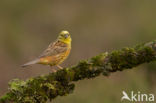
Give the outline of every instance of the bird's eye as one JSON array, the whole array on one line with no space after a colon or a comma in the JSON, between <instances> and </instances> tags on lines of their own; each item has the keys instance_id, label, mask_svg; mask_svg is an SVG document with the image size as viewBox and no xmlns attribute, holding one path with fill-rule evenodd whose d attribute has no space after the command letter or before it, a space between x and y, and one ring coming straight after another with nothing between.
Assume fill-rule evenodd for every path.
<instances>
[{"instance_id":1,"label":"bird's eye","mask_svg":"<svg viewBox=\"0 0 156 103\"><path fill-rule=\"evenodd\" d=\"M66 34L64 36L65 38L69 38L67 37L70 35Z\"/></svg>"}]
</instances>

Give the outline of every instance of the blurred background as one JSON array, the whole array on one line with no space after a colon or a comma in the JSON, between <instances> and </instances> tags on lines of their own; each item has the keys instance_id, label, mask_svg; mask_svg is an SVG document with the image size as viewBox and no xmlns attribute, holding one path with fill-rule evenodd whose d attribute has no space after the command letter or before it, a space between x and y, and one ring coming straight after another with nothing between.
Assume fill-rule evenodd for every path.
<instances>
[{"instance_id":1,"label":"blurred background","mask_svg":"<svg viewBox=\"0 0 156 103\"><path fill-rule=\"evenodd\" d=\"M45 48L53 41L57 38L58 34L61 30L68 30L71 34L73 40L72 43L72 51L69 57L62 66L71 66L77 64L79 60L86 59L94 56L106 51L111 51L117 49L121 49L122 47L133 46L139 43L155 40L156 36L156 0L84 0L63 0L65 1L57 0L1 0L0 3L0 97L7 91L9 81L16 78L19 78L23 80L43 74L47 74L51 71L49 67L40 65L34 65L25 69L24 69L19 66L31 60L40 55ZM94 79L87 80L83 80L76 83L76 87L74 93L64 97L59 97L52 102L55 103L119 103L122 96L122 91L124 90L128 93L131 91L145 93L156 93L156 81L154 80L156 76L156 63L154 62L149 64L144 64L134 69L121 72L114 73L108 77L101 76Z\"/></svg>"}]
</instances>

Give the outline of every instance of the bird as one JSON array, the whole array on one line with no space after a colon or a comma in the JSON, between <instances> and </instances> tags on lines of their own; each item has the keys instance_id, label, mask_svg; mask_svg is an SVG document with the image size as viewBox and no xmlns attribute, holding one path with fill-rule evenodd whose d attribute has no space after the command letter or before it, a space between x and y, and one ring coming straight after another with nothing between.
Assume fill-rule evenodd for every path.
<instances>
[{"instance_id":1,"label":"bird","mask_svg":"<svg viewBox=\"0 0 156 103\"><path fill-rule=\"evenodd\" d=\"M71 44L72 40L69 32L65 30L64 30L60 32L58 37L55 42L50 43L50 44L47 49L45 49L41 55L35 59L23 65L22 66L22 67L26 67L34 64L38 64L47 65L52 66L50 67L57 66L59 70L60 69L63 69L60 65L68 56L70 54L71 48ZM56 72L57 70L52 68L52 72Z\"/></svg>"}]
</instances>

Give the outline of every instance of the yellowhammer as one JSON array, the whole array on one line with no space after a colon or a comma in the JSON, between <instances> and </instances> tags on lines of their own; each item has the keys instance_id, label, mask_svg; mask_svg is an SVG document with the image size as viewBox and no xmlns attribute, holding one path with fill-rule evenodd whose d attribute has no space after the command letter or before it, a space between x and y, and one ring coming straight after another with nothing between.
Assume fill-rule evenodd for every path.
<instances>
[{"instance_id":1,"label":"yellowhammer","mask_svg":"<svg viewBox=\"0 0 156 103\"><path fill-rule=\"evenodd\" d=\"M60 64L67 58L70 52L71 48L71 42L72 40L68 31L61 31L57 39L54 43L51 43L48 47L38 58L23 65L21 66L24 67L34 64L41 64L53 66L57 66L60 69L62 69L62 67L58 65ZM53 69L52 69L54 73L57 70Z\"/></svg>"}]
</instances>

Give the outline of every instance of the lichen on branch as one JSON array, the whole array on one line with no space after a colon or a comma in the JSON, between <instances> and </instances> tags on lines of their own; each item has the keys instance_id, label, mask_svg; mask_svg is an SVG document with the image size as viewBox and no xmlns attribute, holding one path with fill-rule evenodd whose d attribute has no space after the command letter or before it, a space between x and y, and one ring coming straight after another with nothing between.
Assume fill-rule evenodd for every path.
<instances>
[{"instance_id":1,"label":"lichen on branch","mask_svg":"<svg viewBox=\"0 0 156 103\"><path fill-rule=\"evenodd\" d=\"M151 62L156 60L156 41L155 41L147 43L141 44L131 48L130 47L126 47L120 50L116 50L109 53L106 52L96 56L90 59L81 61L76 65L72 67L66 68L62 70L60 70L55 73L49 73L49 74L36 77L27 79L26 81L18 80L20 79L15 79L9 82L9 89L7 93L3 96L0 99L0 103L45 103L49 100L53 100L54 99L58 96L65 96L73 92L75 85L73 81L75 81L92 78L99 76L101 74L105 75L103 76L108 76L109 74L117 71L121 71L126 69L130 69L139 65L145 63Z\"/></svg>"}]
</instances>

